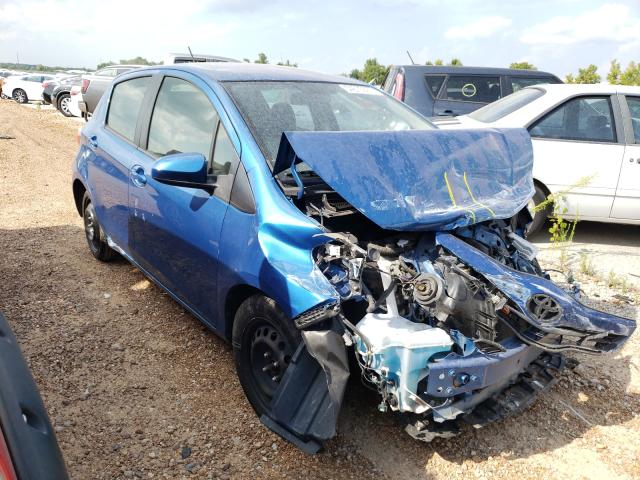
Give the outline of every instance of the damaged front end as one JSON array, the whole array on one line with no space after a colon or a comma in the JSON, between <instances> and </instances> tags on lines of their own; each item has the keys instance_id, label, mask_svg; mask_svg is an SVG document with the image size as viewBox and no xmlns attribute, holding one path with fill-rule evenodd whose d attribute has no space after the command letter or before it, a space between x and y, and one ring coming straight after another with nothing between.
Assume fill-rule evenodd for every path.
<instances>
[{"instance_id":1,"label":"damaged front end","mask_svg":"<svg viewBox=\"0 0 640 480\"><path fill-rule=\"evenodd\" d=\"M572 351L596 354L618 349L636 328L634 321L590 309L578 301L580 291L574 285L565 290L554 284L536 261L536 248L521 237L530 218L524 206L532 194L530 141L520 129L488 132L395 132L285 133L275 169L276 175L290 167L296 190L291 201L324 226L326 241L312 252L315 263L339 295L340 301L321 304L294 319L304 340L262 422L311 453L333 435L349 372L347 352L352 349L363 381L380 394L379 411L399 411L406 420L406 432L422 441L456 434L461 420L478 427L522 410L555 381L554 373L564 367L563 352ZM296 169L303 160L322 181L305 183Z\"/></svg>"}]
</instances>

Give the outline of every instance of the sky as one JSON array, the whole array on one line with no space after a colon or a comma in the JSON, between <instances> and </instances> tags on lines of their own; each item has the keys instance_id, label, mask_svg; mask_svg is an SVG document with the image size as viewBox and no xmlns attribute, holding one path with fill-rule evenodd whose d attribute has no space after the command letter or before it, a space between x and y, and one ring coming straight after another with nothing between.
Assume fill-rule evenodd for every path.
<instances>
[{"instance_id":1,"label":"sky","mask_svg":"<svg viewBox=\"0 0 640 480\"><path fill-rule=\"evenodd\" d=\"M561 76L593 63L605 78L611 58L617 58L624 66L631 60L640 61L640 0L622 0L607 2L588 0L512 0L508 2L493 0L372 0L368 1L344 0L174 0L170 2L139 0L0 0L0 62L15 62L17 53L22 63L95 68L99 62L142 56L160 62L168 52L186 52L189 45L194 53L254 59L263 51L272 63L289 59L303 68L330 73L343 73L362 66L367 58L376 58L383 64L409 64L407 49L417 64L427 60L460 58L465 65L503 67L514 61L529 61L541 69Z\"/></svg>"}]
</instances>

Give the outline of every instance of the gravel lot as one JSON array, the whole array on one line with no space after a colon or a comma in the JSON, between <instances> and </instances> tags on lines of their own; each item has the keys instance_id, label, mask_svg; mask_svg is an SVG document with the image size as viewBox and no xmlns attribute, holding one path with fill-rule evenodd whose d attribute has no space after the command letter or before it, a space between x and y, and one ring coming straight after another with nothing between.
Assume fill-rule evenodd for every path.
<instances>
[{"instance_id":1,"label":"gravel lot","mask_svg":"<svg viewBox=\"0 0 640 480\"><path fill-rule=\"evenodd\" d=\"M566 371L557 385L524 414L478 431L468 428L456 439L423 444L413 441L399 429L392 414L381 415L376 410L378 399L355 383L348 394L339 425L339 434L321 455L307 456L284 442L259 424L237 381L229 346L202 326L158 288L148 282L138 270L122 260L106 265L95 261L88 252L70 189L70 169L76 150L75 135L79 124L52 111L24 108L10 101L0 101L0 135L13 138L0 140L0 305L21 343L53 421L72 477L77 479L146 478L399 478L411 479L502 478L640 478L640 342L636 334L616 356L596 357L577 356L582 363L573 371ZM639 294L633 285L624 287L627 299L613 297L621 291L609 288L606 281L584 276L583 284L593 306L637 319ZM631 239L635 257L640 253L640 238Z\"/></svg>"}]
</instances>

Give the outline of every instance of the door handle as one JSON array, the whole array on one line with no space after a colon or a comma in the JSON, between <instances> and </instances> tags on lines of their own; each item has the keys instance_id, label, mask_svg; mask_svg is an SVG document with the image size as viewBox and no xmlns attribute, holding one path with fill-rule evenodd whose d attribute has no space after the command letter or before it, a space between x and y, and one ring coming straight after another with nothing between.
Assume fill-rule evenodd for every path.
<instances>
[{"instance_id":1,"label":"door handle","mask_svg":"<svg viewBox=\"0 0 640 480\"><path fill-rule=\"evenodd\" d=\"M93 135L89 137L89 143L90 147L94 148L94 149L98 147L97 136L95 135Z\"/></svg>"},{"instance_id":2,"label":"door handle","mask_svg":"<svg viewBox=\"0 0 640 480\"><path fill-rule=\"evenodd\" d=\"M144 168L139 165L134 165L130 171L130 176L132 183L136 186L141 188L145 186L147 182L147 178L144 172Z\"/></svg>"}]
</instances>

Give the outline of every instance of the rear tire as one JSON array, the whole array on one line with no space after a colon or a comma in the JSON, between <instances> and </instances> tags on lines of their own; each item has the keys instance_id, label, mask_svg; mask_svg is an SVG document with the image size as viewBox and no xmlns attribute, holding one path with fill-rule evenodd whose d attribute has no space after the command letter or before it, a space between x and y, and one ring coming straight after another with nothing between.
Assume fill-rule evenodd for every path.
<instances>
[{"instance_id":1,"label":"rear tire","mask_svg":"<svg viewBox=\"0 0 640 480\"><path fill-rule=\"evenodd\" d=\"M15 89L13 92L13 98L17 103L24 104L28 102L28 98L25 91L21 89Z\"/></svg>"},{"instance_id":2,"label":"rear tire","mask_svg":"<svg viewBox=\"0 0 640 480\"><path fill-rule=\"evenodd\" d=\"M82 203L83 207L83 219L85 230L85 234L89 248L93 256L98 260L104 262L110 261L115 255L114 250L109 247L106 238L97 218L94 207L88 192L85 192Z\"/></svg>"},{"instance_id":3,"label":"rear tire","mask_svg":"<svg viewBox=\"0 0 640 480\"><path fill-rule=\"evenodd\" d=\"M259 417L267 411L271 400L301 340L300 333L293 323L271 299L262 295L254 295L243 302L236 313L233 326L232 341L237 373L241 384L247 398Z\"/></svg>"},{"instance_id":4,"label":"rear tire","mask_svg":"<svg viewBox=\"0 0 640 480\"><path fill-rule=\"evenodd\" d=\"M547 219L551 213L552 209L551 205L548 205L541 210L536 211L532 213L533 220L526 232L527 237L534 235L540 231L541 231ZM537 206L547 198L547 193L537 182L535 185L535 193L532 199L533 205Z\"/></svg>"},{"instance_id":5,"label":"rear tire","mask_svg":"<svg viewBox=\"0 0 640 480\"><path fill-rule=\"evenodd\" d=\"M74 115L70 112L69 108L70 98L70 94L64 93L59 96L57 102L57 108L64 116L68 117L72 117Z\"/></svg>"}]
</instances>

